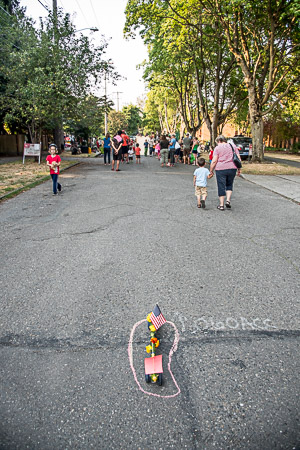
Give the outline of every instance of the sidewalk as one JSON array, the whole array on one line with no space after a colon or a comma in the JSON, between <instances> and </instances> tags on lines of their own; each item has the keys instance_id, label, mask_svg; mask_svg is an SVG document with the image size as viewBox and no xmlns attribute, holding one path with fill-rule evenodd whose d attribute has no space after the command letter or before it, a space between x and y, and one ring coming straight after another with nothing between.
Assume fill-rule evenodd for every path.
<instances>
[{"instance_id":1,"label":"sidewalk","mask_svg":"<svg viewBox=\"0 0 300 450\"><path fill-rule=\"evenodd\" d=\"M270 176L262 175L257 175L243 174L242 177L246 180L263 187L269 190L278 194L294 201L300 203L300 175L274 175Z\"/></svg>"}]
</instances>

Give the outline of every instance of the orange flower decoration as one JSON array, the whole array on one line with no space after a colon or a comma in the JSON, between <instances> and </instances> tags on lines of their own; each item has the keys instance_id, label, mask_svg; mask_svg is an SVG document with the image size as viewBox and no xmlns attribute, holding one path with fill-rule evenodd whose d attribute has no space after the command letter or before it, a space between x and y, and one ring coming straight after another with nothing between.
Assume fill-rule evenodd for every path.
<instances>
[{"instance_id":1,"label":"orange flower decoration","mask_svg":"<svg viewBox=\"0 0 300 450\"><path fill-rule=\"evenodd\" d=\"M158 339L156 337L152 337L154 338L151 338L151 342L154 343L156 343Z\"/></svg>"}]
</instances>

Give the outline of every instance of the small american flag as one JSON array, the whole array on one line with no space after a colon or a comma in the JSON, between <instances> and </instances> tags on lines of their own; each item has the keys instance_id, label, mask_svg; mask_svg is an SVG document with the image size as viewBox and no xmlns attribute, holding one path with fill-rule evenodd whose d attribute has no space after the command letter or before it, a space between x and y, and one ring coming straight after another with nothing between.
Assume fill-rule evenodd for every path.
<instances>
[{"instance_id":1,"label":"small american flag","mask_svg":"<svg viewBox=\"0 0 300 450\"><path fill-rule=\"evenodd\" d=\"M165 322L166 324L166 321L160 310L159 306L157 304L150 316L150 319L152 323L156 329L157 331Z\"/></svg>"}]
</instances>

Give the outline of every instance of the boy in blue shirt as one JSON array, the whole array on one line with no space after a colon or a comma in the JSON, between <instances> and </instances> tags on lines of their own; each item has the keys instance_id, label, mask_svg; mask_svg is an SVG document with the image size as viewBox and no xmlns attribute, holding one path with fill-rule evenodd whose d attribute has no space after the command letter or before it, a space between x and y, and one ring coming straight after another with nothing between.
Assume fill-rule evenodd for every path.
<instances>
[{"instance_id":1,"label":"boy in blue shirt","mask_svg":"<svg viewBox=\"0 0 300 450\"><path fill-rule=\"evenodd\" d=\"M209 170L204 167L206 162L204 158L198 158L197 162L198 166L198 167L194 172L194 178L195 194L197 198L197 207L200 208L205 208L205 202L207 195L207 179L211 178L213 175Z\"/></svg>"},{"instance_id":2,"label":"boy in blue shirt","mask_svg":"<svg viewBox=\"0 0 300 450\"><path fill-rule=\"evenodd\" d=\"M175 147L176 141L175 134L172 134L172 136L170 142L170 149L169 147L170 155L170 161L169 161L171 166L174 166L175 162Z\"/></svg>"}]
</instances>

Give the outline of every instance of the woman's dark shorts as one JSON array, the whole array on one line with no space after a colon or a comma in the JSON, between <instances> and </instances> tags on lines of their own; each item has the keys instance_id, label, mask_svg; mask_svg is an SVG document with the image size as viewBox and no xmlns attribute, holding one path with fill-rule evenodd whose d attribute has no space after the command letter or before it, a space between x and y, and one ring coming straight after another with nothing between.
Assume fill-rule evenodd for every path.
<instances>
[{"instance_id":1,"label":"woman's dark shorts","mask_svg":"<svg viewBox=\"0 0 300 450\"><path fill-rule=\"evenodd\" d=\"M237 169L226 169L224 170L216 170L216 176L218 188L218 196L225 196L227 190L232 191L233 189L233 185L234 179L236 175Z\"/></svg>"},{"instance_id":2,"label":"woman's dark shorts","mask_svg":"<svg viewBox=\"0 0 300 450\"><path fill-rule=\"evenodd\" d=\"M120 149L116 155L115 151L113 151L113 159L114 161L119 160L119 162L122 158L122 149Z\"/></svg>"},{"instance_id":3,"label":"woman's dark shorts","mask_svg":"<svg viewBox=\"0 0 300 450\"><path fill-rule=\"evenodd\" d=\"M124 154L128 154L128 146L122 146L122 152L123 156Z\"/></svg>"}]
</instances>

